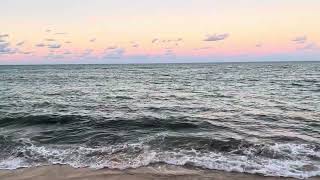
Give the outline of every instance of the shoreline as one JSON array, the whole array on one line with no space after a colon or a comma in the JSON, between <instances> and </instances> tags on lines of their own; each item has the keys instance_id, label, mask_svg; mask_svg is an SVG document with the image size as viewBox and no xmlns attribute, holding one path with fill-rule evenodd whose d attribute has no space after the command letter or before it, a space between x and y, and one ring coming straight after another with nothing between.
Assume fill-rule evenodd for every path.
<instances>
[{"instance_id":1,"label":"shoreline","mask_svg":"<svg viewBox=\"0 0 320 180\"><path fill-rule=\"evenodd\" d=\"M217 180L283 180L292 180L295 178L265 176L256 174L241 173L212 170L208 170L193 168L160 164L162 165L157 165L142 167L135 169L118 170L108 169L101 169L97 170L88 168L75 168L65 165L53 165L18 169L14 170L0 170L0 179L3 180L90 180L149 180L153 179L170 180L206 180L210 179ZM308 179L316 180L320 180L320 176L310 178Z\"/></svg>"}]
</instances>

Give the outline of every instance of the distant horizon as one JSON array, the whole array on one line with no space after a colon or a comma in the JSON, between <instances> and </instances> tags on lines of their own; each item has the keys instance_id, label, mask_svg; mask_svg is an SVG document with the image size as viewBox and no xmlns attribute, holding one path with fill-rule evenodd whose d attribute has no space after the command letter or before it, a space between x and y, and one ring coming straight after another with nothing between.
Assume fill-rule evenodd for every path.
<instances>
[{"instance_id":1,"label":"distant horizon","mask_svg":"<svg viewBox=\"0 0 320 180\"><path fill-rule=\"evenodd\" d=\"M314 63L320 63L320 60L311 60L307 61L299 60L294 61L286 60L276 60L272 61L221 61L199 62L151 62L131 63L62 63L58 64L58 63L37 64L0 64L0 66L34 66L40 65L38 66L47 65L149 65L156 64L154 65L161 64L223 64L242 63L300 63L309 63L307 62Z\"/></svg>"}]
</instances>

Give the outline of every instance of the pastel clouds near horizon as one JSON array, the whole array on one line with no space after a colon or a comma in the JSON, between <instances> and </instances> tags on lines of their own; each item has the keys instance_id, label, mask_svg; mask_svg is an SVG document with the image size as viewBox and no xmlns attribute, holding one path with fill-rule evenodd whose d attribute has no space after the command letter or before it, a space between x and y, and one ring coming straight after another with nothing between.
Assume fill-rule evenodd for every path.
<instances>
[{"instance_id":1,"label":"pastel clouds near horizon","mask_svg":"<svg viewBox=\"0 0 320 180\"><path fill-rule=\"evenodd\" d=\"M223 1L215 0L164 0L160 1L140 0L136 1L120 0L87 0L69 1L57 0L53 1L45 0L2 0L0 8L0 64L77 63L143 63L176 62L205 62L228 61L288 61L303 60L320 61L320 28L318 7L320 7L320 1L316 0L271 0L267 1L253 0L243 0L239 1L227 0Z\"/></svg>"}]
</instances>

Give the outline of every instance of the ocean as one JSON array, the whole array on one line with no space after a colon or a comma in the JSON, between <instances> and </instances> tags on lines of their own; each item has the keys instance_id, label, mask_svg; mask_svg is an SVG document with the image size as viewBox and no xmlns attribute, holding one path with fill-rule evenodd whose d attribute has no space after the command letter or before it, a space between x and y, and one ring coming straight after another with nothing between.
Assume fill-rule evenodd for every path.
<instances>
[{"instance_id":1,"label":"ocean","mask_svg":"<svg viewBox=\"0 0 320 180\"><path fill-rule=\"evenodd\" d=\"M120 65L58 65L0 66L0 169L11 169L58 164L97 169L103 168L118 169L136 168L159 163L208 169L259 174L269 176L279 176L305 178L320 175L320 63L312 62L275 62L273 63L215 63L193 64L154 64Z\"/></svg>"}]
</instances>

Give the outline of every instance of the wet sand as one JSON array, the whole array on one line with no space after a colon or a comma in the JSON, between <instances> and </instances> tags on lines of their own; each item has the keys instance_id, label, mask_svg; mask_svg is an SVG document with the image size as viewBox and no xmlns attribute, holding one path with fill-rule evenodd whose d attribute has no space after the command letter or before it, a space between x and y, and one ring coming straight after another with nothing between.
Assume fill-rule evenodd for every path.
<instances>
[{"instance_id":1,"label":"wet sand","mask_svg":"<svg viewBox=\"0 0 320 180\"><path fill-rule=\"evenodd\" d=\"M87 168L80 168L76 169L68 166L53 165L55 166L48 166L29 168L25 168L14 170L0 170L0 179L3 180L153 180L157 179L164 180L205 180L209 179L218 180L258 180L293 179L292 178L268 177L243 173L233 173L221 171L194 169L190 168L173 166L163 165L157 165L135 169L121 170L115 170L105 169L95 170ZM314 177L309 179L320 180L320 177Z\"/></svg>"}]
</instances>

